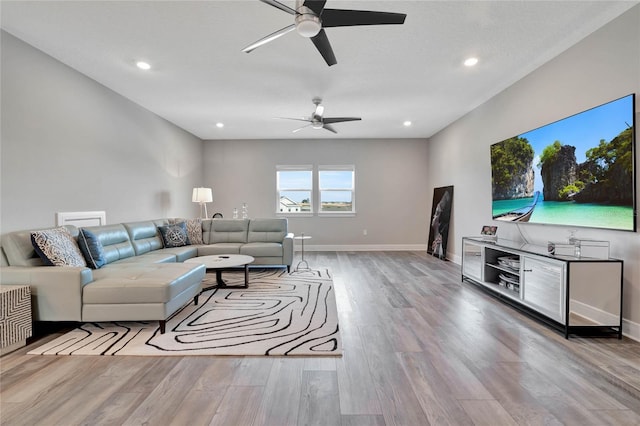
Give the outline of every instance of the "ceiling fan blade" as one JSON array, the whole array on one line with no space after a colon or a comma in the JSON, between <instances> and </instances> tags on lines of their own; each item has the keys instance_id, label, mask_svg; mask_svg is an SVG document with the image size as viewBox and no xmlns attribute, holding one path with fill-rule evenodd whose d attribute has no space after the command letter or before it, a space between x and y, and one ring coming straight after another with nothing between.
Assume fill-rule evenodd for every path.
<instances>
[{"instance_id":1,"label":"ceiling fan blade","mask_svg":"<svg viewBox=\"0 0 640 426\"><path fill-rule=\"evenodd\" d=\"M293 9L275 0L259 0L264 3L268 4L281 10L293 15L297 15L298 13Z\"/></svg>"},{"instance_id":2,"label":"ceiling fan blade","mask_svg":"<svg viewBox=\"0 0 640 426\"><path fill-rule=\"evenodd\" d=\"M359 117L332 117L328 118L324 118L323 121L326 124L338 123L342 122L355 121L359 121L362 119Z\"/></svg>"},{"instance_id":3,"label":"ceiling fan blade","mask_svg":"<svg viewBox=\"0 0 640 426\"><path fill-rule=\"evenodd\" d=\"M407 14L398 13L354 10L339 9L324 9L322 16L322 27L333 27L352 26L365 25L403 24Z\"/></svg>"},{"instance_id":4,"label":"ceiling fan blade","mask_svg":"<svg viewBox=\"0 0 640 426\"><path fill-rule=\"evenodd\" d=\"M326 3L326 0L305 0L303 4L305 6L312 10L315 14L319 16L322 12Z\"/></svg>"},{"instance_id":5,"label":"ceiling fan blade","mask_svg":"<svg viewBox=\"0 0 640 426\"><path fill-rule=\"evenodd\" d=\"M315 36L311 38L311 40L325 60L327 65L331 66L336 64L337 62L325 31L322 28L319 33Z\"/></svg>"},{"instance_id":6,"label":"ceiling fan blade","mask_svg":"<svg viewBox=\"0 0 640 426\"><path fill-rule=\"evenodd\" d=\"M273 118L278 119L293 120L300 121L311 122L311 120L306 118L300 118L282 117L275 117Z\"/></svg>"},{"instance_id":7,"label":"ceiling fan blade","mask_svg":"<svg viewBox=\"0 0 640 426\"><path fill-rule=\"evenodd\" d=\"M312 126L312 124L307 124L309 125L306 125L302 127L296 129L291 132L294 133L295 133L308 127Z\"/></svg>"},{"instance_id":8,"label":"ceiling fan blade","mask_svg":"<svg viewBox=\"0 0 640 426\"><path fill-rule=\"evenodd\" d=\"M275 32L263 38L248 46L243 49L244 52L248 53L259 47L272 41L294 30L295 30L295 24L292 24Z\"/></svg>"},{"instance_id":9,"label":"ceiling fan blade","mask_svg":"<svg viewBox=\"0 0 640 426\"><path fill-rule=\"evenodd\" d=\"M328 124L324 123L326 124L323 124L323 128L332 132L336 134L337 134L337 131L332 127Z\"/></svg>"}]
</instances>

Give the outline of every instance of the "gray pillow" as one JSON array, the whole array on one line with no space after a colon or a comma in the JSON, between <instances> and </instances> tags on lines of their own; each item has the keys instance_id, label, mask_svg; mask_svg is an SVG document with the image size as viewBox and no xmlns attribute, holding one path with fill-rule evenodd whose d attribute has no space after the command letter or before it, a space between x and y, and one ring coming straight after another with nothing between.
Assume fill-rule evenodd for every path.
<instances>
[{"instance_id":1,"label":"gray pillow","mask_svg":"<svg viewBox=\"0 0 640 426\"><path fill-rule=\"evenodd\" d=\"M202 218L197 218L195 219L190 219L186 220L186 227L189 240L191 244L204 244L202 226Z\"/></svg>"}]
</instances>

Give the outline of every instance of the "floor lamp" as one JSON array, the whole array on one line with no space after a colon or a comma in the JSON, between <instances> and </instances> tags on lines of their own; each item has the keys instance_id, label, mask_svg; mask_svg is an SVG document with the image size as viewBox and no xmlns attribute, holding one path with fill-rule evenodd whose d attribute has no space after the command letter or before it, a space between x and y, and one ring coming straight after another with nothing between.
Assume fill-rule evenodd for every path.
<instances>
[{"instance_id":1,"label":"floor lamp","mask_svg":"<svg viewBox=\"0 0 640 426\"><path fill-rule=\"evenodd\" d=\"M212 196L212 189L210 188L198 187L193 189L192 196L192 201L195 202L200 203L200 216L205 219L208 218L206 203L213 201ZM203 214L203 209L204 211L204 217Z\"/></svg>"}]
</instances>

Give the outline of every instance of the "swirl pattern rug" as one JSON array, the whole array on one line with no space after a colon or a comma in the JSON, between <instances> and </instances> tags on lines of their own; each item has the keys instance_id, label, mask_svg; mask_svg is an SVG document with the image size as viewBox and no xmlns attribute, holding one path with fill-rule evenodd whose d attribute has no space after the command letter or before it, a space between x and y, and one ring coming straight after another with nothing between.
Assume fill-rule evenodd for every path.
<instances>
[{"instance_id":1,"label":"swirl pattern rug","mask_svg":"<svg viewBox=\"0 0 640 426\"><path fill-rule=\"evenodd\" d=\"M341 356L342 348L338 324L334 286L329 270L312 270L288 273L279 269L249 269L249 288L233 288L219 289L206 287L215 285L215 274L207 274L203 283L204 290L197 306L192 302L184 307L168 320L165 334L160 334L157 321L129 322L87 323L29 352L29 354L56 355L181 355L274 356ZM227 285L242 285L244 278L243 272L222 272Z\"/></svg>"}]
</instances>

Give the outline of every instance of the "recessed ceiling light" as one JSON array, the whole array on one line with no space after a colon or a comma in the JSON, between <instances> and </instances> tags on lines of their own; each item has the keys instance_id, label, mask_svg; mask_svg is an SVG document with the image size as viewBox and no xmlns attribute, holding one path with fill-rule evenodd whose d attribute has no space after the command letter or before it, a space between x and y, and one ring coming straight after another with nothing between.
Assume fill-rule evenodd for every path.
<instances>
[{"instance_id":1,"label":"recessed ceiling light","mask_svg":"<svg viewBox=\"0 0 640 426\"><path fill-rule=\"evenodd\" d=\"M404 121L403 124L406 127L408 127L412 125L412 122L407 120L408 121Z\"/></svg>"},{"instance_id":2,"label":"recessed ceiling light","mask_svg":"<svg viewBox=\"0 0 640 426\"><path fill-rule=\"evenodd\" d=\"M467 58L464 62L464 65L468 67L475 66L478 62L478 58L473 57L469 57L471 58Z\"/></svg>"},{"instance_id":3,"label":"recessed ceiling light","mask_svg":"<svg viewBox=\"0 0 640 426\"><path fill-rule=\"evenodd\" d=\"M220 122L218 122L217 124L216 122L216 127L218 128L222 128L224 127L224 123Z\"/></svg>"},{"instance_id":4,"label":"recessed ceiling light","mask_svg":"<svg viewBox=\"0 0 640 426\"><path fill-rule=\"evenodd\" d=\"M137 67L143 70L149 70L151 67L149 63L142 61L138 61L136 64Z\"/></svg>"}]
</instances>

